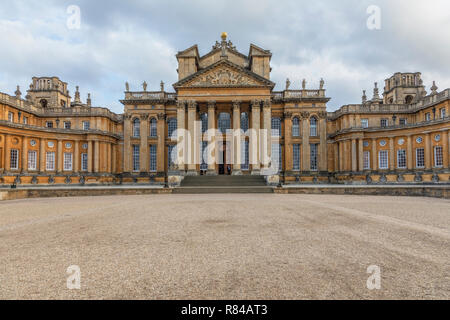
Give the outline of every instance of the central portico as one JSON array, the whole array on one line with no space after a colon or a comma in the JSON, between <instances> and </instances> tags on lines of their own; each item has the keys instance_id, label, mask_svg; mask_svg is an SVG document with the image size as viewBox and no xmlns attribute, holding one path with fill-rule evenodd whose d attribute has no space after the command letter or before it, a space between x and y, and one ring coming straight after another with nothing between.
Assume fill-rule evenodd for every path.
<instances>
[{"instance_id":1,"label":"central portico","mask_svg":"<svg viewBox=\"0 0 450 320\"><path fill-rule=\"evenodd\" d=\"M302 90L292 90L290 81L286 80L286 90L274 93L275 83L270 80L272 52L251 44L248 55L240 53L231 41L227 40L227 34L223 32L220 42L216 41L210 52L200 57L197 44L175 55L178 62L178 80L173 86L175 93L169 93L164 90L164 82L160 84L160 91L147 91L147 82L142 83L143 91L131 91L127 82L126 86L125 99L121 101L125 105L124 126L124 178L136 180L150 178L160 182L164 177L179 177L201 175L260 175L269 176L268 181L274 184L288 176L295 180L300 173L317 172L316 176L327 176L326 103L330 99L325 97L324 82L320 80L320 89L306 90L306 80L302 80ZM180 182L174 178L172 185Z\"/></svg>"}]
</instances>

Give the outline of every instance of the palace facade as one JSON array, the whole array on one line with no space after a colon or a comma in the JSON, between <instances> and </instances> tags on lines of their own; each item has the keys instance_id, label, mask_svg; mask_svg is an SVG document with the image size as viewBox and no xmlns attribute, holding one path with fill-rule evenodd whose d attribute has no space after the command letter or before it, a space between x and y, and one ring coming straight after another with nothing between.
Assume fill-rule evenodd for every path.
<instances>
[{"instance_id":1,"label":"palace facade","mask_svg":"<svg viewBox=\"0 0 450 320\"><path fill-rule=\"evenodd\" d=\"M274 91L275 84L270 80L272 52L251 44L248 55L239 53L224 33L220 42L216 42L208 54L201 56L196 45L178 53L178 81L173 86L175 92L166 92L162 81L159 91L148 91L145 81L142 91L131 91L127 82L123 103L124 114L116 114L105 108L93 107L89 94L85 104L81 100L78 86L73 101L65 83L55 76L34 78L23 99L19 86L13 97L0 92L0 185L20 185L177 184L187 175L265 175L269 184L336 183L378 184L391 183L449 183L450 89L439 92L434 82L429 95L425 90L420 73L397 73L385 81L384 90L381 96L376 83L370 100L363 92L361 104L346 105L334 112L327 112L328 97L322 79L316 89L308 89L304 79L300 88L294 89L288 79L284 91Z\"/></svg>"}]
</instances>

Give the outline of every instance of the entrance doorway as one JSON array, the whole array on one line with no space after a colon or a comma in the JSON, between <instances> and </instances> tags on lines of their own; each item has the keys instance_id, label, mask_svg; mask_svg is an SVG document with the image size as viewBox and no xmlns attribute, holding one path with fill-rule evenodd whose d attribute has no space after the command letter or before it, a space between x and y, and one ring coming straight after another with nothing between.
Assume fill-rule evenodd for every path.
<instances>
[{"instance_id":1,"label":"entrance doorway","mask_svg":"<svg viewBox=\"0 0 450 320\"><path fill-rule=\"evenodd\" d=\"M231 156L230 151L228 145L228 143L224 141L224 142L220 144L219 149L219 155L221 158L219 162L219 175L231 175Z\"/></svg>"}]
</instances>

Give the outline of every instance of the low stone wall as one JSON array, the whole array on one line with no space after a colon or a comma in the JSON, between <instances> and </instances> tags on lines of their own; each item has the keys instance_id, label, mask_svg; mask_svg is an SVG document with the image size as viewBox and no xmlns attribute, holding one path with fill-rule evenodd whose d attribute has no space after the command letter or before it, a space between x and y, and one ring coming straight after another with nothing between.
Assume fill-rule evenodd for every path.
<instances>
[{"instance_id":1,"label":"low stone wall","mask_svg":"<svg viewBox=\"0 0 450 320\"><path fill-rule=\"evenodd\" d=\"M160 188L115 188L111 187L99 188L72 188L44 188L22 189L0 189L0 200L12 200L32 198L42 198L65 197L99 196L120 195L136 195L159 194L168 194L172 193L172 189Z\"/></svg>"},{"instance_id":2,"label":"low stone wall","mask_svg":"<svg viewBox=\"0 0 450 320\"><path fill-rule=\"evenodd\" d=\"M450 199L450 185L434 186L412 185L408 186L335 186L329 185L331 186L296 186L285 188L278 188L274 189L274 193L283 194L326 194L349 195L367 195L390 196L417 196L441 198Z\"/></svg>"}]
</instances>

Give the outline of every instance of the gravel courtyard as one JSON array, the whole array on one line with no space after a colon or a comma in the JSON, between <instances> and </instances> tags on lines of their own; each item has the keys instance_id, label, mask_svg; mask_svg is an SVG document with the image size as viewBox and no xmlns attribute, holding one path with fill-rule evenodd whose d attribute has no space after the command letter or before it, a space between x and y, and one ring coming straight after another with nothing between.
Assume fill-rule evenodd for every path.
<instances>
[{"instance_id":1,"label":"gravel courtyard","mask_svg":"<svg viewBox=\"0 0 450 320\"><path fill-rule=\"evenodd\" d=\"M325 299L450 299L450 200L428 198L310 195L270 195L179 195L115 196L76 198L36 199L0 202L0 299ZM67 290L67 267L77 265L81 270L81 290ZM381 267L381 290L367 290L368 268L371 264Z\"/></svg>"}]
</instances>

